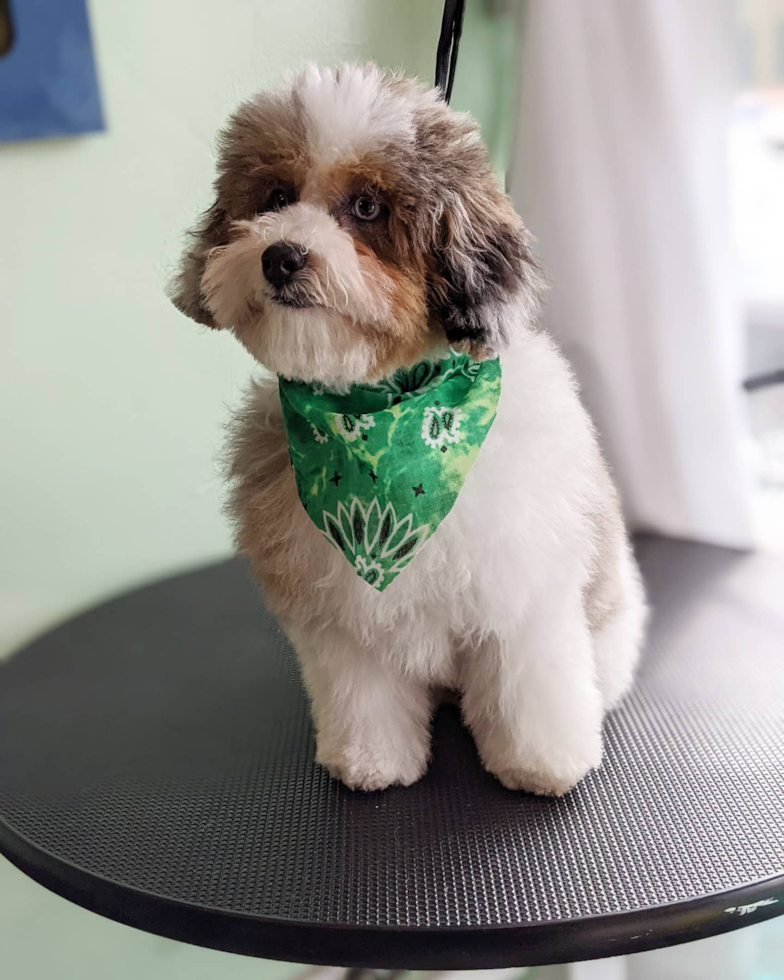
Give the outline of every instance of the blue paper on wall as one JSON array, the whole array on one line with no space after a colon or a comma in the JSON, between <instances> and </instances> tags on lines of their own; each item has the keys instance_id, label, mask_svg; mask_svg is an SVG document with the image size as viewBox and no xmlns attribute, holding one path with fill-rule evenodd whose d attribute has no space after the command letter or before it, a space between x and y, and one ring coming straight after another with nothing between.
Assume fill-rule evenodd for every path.
<instances>
[{"instance_id":1,"label":"blue paper on wall","mask_svg":"<svg viewBox=\"0 0 784 980\"><path fill-rule=\"evenodd\" d=\"M0 140L21 140L83 133L104 129L85 0L0 0Z\"/></svg>"}]
</instances>

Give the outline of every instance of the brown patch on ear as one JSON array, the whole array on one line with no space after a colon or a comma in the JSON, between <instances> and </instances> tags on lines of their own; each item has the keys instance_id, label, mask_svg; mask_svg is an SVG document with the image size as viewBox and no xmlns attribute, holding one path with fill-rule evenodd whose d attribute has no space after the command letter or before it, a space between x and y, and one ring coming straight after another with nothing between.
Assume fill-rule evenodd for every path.
<instances>
[{"instance_id":1,"label":"brown patch on ear","mask_svg":"<svg viewBox=\"0 0 784 980\"><path fill-rule=\"evenodd\" d=\"M452 111L441 101L423 107L417 117L416 149L408 159L404 185L417 197L416 213L406 212L405 225L418 253L426 256L429 302L432 319L440 324L451 345L464 345L475 356L486 356L504 346L516 324L523 328L533 321L538 305L540 278L530 250L531 239L508 197L499 189L475 123L469 116Z\"/></svg>"},{"instance_id":2,"label":"brown patch on ear","mask_svg":"<svg viewBox=\"0 0 784 980\"><path fill-rule=\"evenodd\" d=\"M183 313L199 323L212 328L219 328L213 316L205 304L201 289L201 282L207 258L212 249L225 243L228 237L228 220L224 211L215 204L203 214L196 227L189 233L193 243L184 253L181 268L169 287L169 296L174 305Z\"/></svg>"},{"instance_id":3,"label":"brown patch on ear","mask_svg":"<svg viewBox=\"0 0 784 980\"><path fill-rule=\"evenodd\" d=\"M452 345L460 345L475 357L488 357L509 341L503 308L527 290L534 292L537 269L528 249L528 237L522 224L505 200L498 201L495 194L486 194L478 200L486 209L476 206L477 196L469 203L462 194L459 208L445 211L432 248L432 271L430 283L431 307Z\"/></svg>"}]
</instances>

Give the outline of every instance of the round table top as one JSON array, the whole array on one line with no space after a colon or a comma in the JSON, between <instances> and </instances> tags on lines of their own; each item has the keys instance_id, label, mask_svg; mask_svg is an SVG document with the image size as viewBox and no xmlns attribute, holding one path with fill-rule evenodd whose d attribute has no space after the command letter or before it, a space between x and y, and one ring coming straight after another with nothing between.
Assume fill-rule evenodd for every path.
<instances>
[{"instance_id":1,"label":"round table top","mask_svg":"<svg viewBox=\"0 0 784 980\"><path fill-rule=\"evenodd\" d=\"M454 707L443 707L435 718L435 758L425 779L411 787L366 794L350 792L315 765L312 729L293 654L237 560L151 585L96 608L36 641L0 668L0 851L42 884L89 909L153 933L234 952L305 962L352 966L442 968L519 966L609 956L711 935L784 912L784 562L698 545L652 538L640 542L640 555L655 613L635 693L607 722L605 764L565 798L556 801L508 791L484 772Z\"/></svg>"}]
</instances>

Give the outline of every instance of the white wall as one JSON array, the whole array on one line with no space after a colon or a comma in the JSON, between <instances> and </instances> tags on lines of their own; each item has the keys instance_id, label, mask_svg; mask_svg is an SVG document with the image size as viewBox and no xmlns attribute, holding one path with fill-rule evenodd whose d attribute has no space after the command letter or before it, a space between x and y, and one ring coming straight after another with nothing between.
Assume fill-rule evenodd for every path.
<instances>
[{"instance_id":1,"label":"white wall","mask_svg":"<svg viewBox=\"0 0 784 980\"><path fill-rule=\"evenodd\" d=\"M165 283L180 249L182 232L209 200L214 134L238 100L312 58L322 62L372 58L430 76L440 20L441 0L288 0L283 4L254 0L94 0L89 7L108 131L101 135L0 146L0 319L3 341L0 369L0 654L99 598L161 574L227 555L231 538L220 508L221 486L216 463L228 403L233 403L252 369L248 358L231 338L199 328L176 312L164 296ZM473 38L489 36L480 21L480 0L473 0ZM461 51L461 71L470 81L471 36ZM475 59L485 85L493 60Z\"/></svg>"}]
</instances>

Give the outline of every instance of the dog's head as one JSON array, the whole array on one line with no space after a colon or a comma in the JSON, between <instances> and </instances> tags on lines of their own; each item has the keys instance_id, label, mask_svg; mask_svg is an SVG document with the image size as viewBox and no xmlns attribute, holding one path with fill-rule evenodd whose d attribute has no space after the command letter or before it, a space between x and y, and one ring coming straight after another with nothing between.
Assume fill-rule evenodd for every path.
<instances>
[{"instance_id":1,"label":"dog's head","mask_svg":"<svg viewBox=\"0 0 784 980\"><path fill-rule=\"evenodd\" d=\"M374 380L454 345L479 357L491 355L532 322L538 303L539 277L529 251L529 236L507 197L497 187L475 124L468 116L450 110L438 94L414 81L366 65L329 69L307 68L284 93L259 95L239 108L220 137L216 199L195 229L171 295L177 307L203 325L230 329L262 364L284 376L336 386Z\"/></svg>"}]
</instances>

